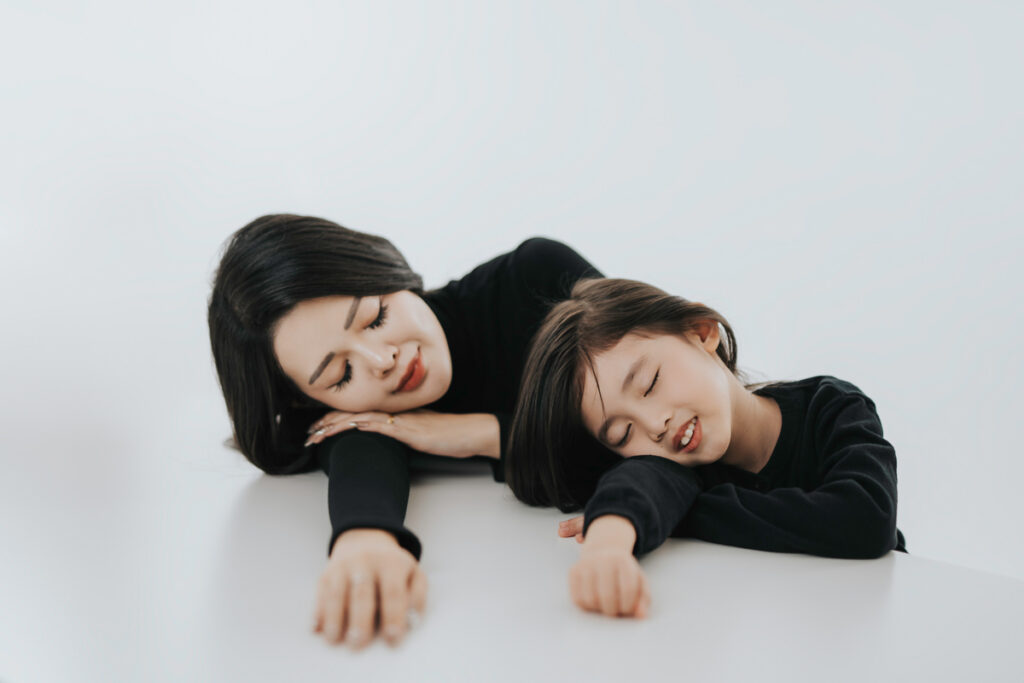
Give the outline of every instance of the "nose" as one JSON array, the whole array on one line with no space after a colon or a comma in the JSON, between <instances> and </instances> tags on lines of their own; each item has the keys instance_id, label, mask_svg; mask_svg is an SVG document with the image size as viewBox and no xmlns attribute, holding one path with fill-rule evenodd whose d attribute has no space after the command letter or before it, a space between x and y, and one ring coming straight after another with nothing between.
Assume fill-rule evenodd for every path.
<instances>
[{"instance_id":1,"label":"nose","mask_svg":"<svg viewBox=\"0 0 1024 683\"><path fill-rule=\"evenodd\" d=\"M363 344L355 349L359 356L361 356L369 369L378 377L386 377L393 371L396 366L398 353L398 348L392 345L374 346Z\"/></svg>"},{"instance_id":2,"label":"nose","mask_svg":"<svg viewBox=\"0 0 1024 683\"><path fill-rule=\"evenodd\" d=\"M653 413L649 413L641 423L643 427L649 435L652 441L656 442L660 442L667 434L671 417L671 413L663 413L659 414Z\"/></svg>"}]
</instances>

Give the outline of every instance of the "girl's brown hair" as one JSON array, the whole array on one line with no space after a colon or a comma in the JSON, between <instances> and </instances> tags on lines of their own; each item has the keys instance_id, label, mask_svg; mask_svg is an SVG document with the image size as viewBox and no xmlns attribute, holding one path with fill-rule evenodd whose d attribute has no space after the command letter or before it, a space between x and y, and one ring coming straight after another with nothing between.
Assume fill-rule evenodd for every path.
<instances>
[{"instance_id":1,"label":"girl's brown hair","mask_svg":"<svg viewBox=\"0 0 1024 683\"><path fill-rule=\"evenodd\" d=\"M587 433L582 421L581 406L585 372L592 369L592 357L613 347L628 333L681 335L708 321L719 325L724 333L716 353L731 372L736 375L736 338L727 320L715 310L638 281L602 278L578 281L569 298L553 307L533 339L525 366L506 455L506 478L516 497L530 505L555 506L566 512L582 507L591 496L601 475L622 458L608 449Z\"/></svg>"}]
</instances>

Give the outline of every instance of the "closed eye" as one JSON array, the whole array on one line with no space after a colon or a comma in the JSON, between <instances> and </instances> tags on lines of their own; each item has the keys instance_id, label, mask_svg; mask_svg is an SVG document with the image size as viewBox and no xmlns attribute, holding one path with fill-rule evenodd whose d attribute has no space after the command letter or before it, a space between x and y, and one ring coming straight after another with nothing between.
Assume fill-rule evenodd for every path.
<instances>
[{"instance_id":1,"label":"closed eye","mask_svg":"<svg viewBox=\"0 0 1024 683\"><path fill-rule=\"evenodd\" d=\"M377 316L367 327L367 329L375 329L383 325L387 317L388 310L388 306L383 304L381 298L379 308L379 312Z\"/></svg>"},{"instance_id":2,"label":"closed eye","mask_svg":"<svg viewBox=\"0 0 1024 683\"><path fill-rule=\"evenodd\" d=\"M351 379L352 375L352 368L350 363L346 359L343 377L339 381L331 386L330 389L337 391L341 390Z\"/></svg>"},{"instance_id":3,"label":"closed eye","mask_svg":"<svg viewBox=\"0 0 1024 683\"><path fill-rule=\"evenodd\" d=\"M623 437L615 446L616 448L620 448L624 446L628 441L632 426L631 422L627 427L627 429Z\"/></svg>"},{"instance_id":4,"label":"closed eye","mask_svg":"<svg viewBox=\"0 0 1024 683\"><path fill-rule=\"evenodd\" d=\"M649 388L647 390L642 396L647 397L653 390L658 380L660 372L660 368L656 373Z\"/></svg>"}]
</instances>

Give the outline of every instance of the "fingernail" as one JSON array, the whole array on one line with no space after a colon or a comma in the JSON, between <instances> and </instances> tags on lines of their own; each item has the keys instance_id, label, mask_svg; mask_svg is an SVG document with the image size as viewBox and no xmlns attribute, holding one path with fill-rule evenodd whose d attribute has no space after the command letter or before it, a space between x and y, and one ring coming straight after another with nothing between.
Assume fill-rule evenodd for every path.
<instances>
[{"instance_id":1,"label":"fingernail","mask_svg":"<svg viewBox=\"0 0 1024 683\"><path fill-rule=\"evenodd\" d=\"M346 641L353 644L358 643L361 638L361 631L357 629L351 629L347 632Z\"/></svg>"},{"instance_id":2,"label":"fingernail","mask_svg":"<svg viewBox=\"0 0 1024 683\"><path fill-rule=\"evenodd\" d=\"M399 626L395 625L391 625L385 628L385 635L389 640L393 642L397 642L400 638L402 634L402 630Z\"/></svg>"}]
</instances>

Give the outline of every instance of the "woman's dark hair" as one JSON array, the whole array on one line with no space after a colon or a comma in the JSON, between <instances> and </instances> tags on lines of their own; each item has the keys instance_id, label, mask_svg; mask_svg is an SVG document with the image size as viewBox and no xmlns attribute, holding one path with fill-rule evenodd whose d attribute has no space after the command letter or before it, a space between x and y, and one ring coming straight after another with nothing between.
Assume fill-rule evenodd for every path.
<instances>
[{"instance_id":1,"label":"woman's dark hair","mask_svg":"<svg viewBox=\"0 0 1024 683\"><path fill-rule=\"evenodd\" d=\"M731 327L722 315L703 304L691 302L642 282L620 279L590 279L577 282L569 298L553 306L533 339L525 365L506 454L506 478L516 497L530 505L555 506L566 512L582 507L593 493L601 475L622 458L587 433L582 421L581 408L585 371L593 372L593 357L613 347L628 333L681 335L708 321L720 325L725 332L716 352L728 369L736 376L736 341Z\"/></svg>"},{"instance_id":2,"label":"woman's dark hair","mask_svg":"<svg viewBox=\"0 0 1024 683\"><path fill-rule=\"evenodd\" d=\"M217 373L239 449L252 463L269 474L284 474L312 469L314 462L303 444L308 426L329 407L304 395L281 368L272 348L272 335L277 322L302 301L333 295L372 296L407 290L422 293L422 278L411 270L401 253L385 238L355 231L321 218L283 214L260 216L230 236L216 272L208 307L210 338Z\"/></svg>"}]
</instances>

